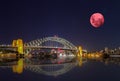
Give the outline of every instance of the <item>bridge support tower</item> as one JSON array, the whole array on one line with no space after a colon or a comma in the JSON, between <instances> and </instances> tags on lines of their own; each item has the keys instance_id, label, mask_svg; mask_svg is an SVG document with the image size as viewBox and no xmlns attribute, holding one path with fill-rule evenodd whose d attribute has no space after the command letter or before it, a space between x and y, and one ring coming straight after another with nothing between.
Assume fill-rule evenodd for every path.
<instances>
[{"instance_id":1,"label":"bridge support tower","mask_svg":"<svg viewBox=\"0 0 120 81\"><path fill-rule=\"evenodd\" d=\"M13 47L17 47L17 50L20 55L23 55L24 49L23 44L23 40L21 39L16 39L18 40L13 40L12 45Z\"/></svg>"},{"instance_id":2,"label":"bridge support tower","mask_svg":"<svg viewBox=\"0 0 120 81\"><path fill-rule=\"evenodd\" d=\"M82 56L82 47L80 45L78 48L78 52L77 56L83 57Z\"/></svg>"},{"instance_id":3,"label":"bridge support tower","mask_svg":"<svg viewBox=\"0 0 120 81\"><path fill-rule=\"evenodd\" d=\"M80 45L78 48L77 60L78 58L78 65L81 66L82 66L82 47Z\"/></svg>"}]
</instances>

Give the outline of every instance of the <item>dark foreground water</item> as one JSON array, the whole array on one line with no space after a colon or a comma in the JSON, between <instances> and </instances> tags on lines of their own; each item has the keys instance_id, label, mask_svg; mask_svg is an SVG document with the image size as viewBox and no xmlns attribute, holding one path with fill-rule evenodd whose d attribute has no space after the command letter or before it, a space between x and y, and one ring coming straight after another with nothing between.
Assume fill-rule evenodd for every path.
<instances>
[{"instance_id":1,"label":"dark foreground water","mask_svg":"<svg viewBox=\"0 0 120 81\"><path fill-rule=\"evenodd\" d=\"M120 81L120 58L110 58L97 60L95 59L87 59L76 60L73 58L67 58L49 59L39 59L33 58L35 59L30 59L26 58L28 59L17 59L17 61L5 60L1 60L0 65L0 81Z\"/></svg>"}]
</instances>

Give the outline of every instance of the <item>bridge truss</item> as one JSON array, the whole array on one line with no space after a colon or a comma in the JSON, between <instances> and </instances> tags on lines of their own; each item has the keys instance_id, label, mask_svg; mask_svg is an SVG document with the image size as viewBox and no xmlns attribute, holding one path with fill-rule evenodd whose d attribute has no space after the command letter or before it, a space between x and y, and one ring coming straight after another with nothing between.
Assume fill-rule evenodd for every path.
<instances>
[{"instance_id":1,"label":"bridge truss","mask_svg":"<svg viewBox=\"0 0 120 81\"><path fill-rule=\"evenodd\" d=\"M58 37L45 37L45 38L34 40L24 44L25 50L26 48L26 53L29 53L31 50L32 47L34 49L39 48L37 49L42 48L59 48L67 50L77 50L76 46L71 43L68 41L62 38Z\"/></svg>"}]
</instances>

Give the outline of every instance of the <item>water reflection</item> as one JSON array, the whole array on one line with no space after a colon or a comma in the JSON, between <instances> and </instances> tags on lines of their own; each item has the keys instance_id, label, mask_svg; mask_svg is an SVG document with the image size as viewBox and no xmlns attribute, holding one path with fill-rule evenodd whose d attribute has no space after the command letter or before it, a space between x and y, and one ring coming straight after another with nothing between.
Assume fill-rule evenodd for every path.
<instances>
[{"instance_id":1,"label":"water reflection","mask_svg":"<svg viewBox=\"0 0 120 81\"><path fill-rule=\"evenodd\" d=\"M51 58L42 58L44 59L36 58L26 58L25 61L26 64L25 69L28 70L38 73L52 76L57 76L63 74L67 72L76 66L77 64L76 58L70 57L59 57L55 59Z\"/></svg>"},{"instance_id":2,"label":"water reflection","mask_svg":"<svg viewBox=\"0 0 120 81\"><path fill-rule=\"evenodd\" d=\"M0 58L0 68L11 68L14 73L21 74L25 71L23 70L26 70L37 73L38 74L42 74L52 76L58 76L63 74L66 73L74 68L74 67L79 66L81 67L82 66L87 62L89 61L93 61L95 62L97 61L102 62L107 65L113 63L113 64L117 64L120 65L120 58L115 57L105 58L96 56L98 57L94 57L92 56L90 57L91 56L86 57L76 56L67 56L69 57L64 56L60 56L56 58L36 58L38 57L34 58L33 57L21 58Z\"/></svg>"},{"instance_id":3,"label":"water reflection","mask_svg":"<svg viewBox=\"0 0 120 81\"><path fill-rule=\"evenodd\" d=\"M28 70L33 72L47 75L56 76L63 74L67 72L73 68L77 65L77 61L75 56L67 56L69 57L63 56L58 57L53 59L54 58L38 58L40 57L33 58L35 57L27 58L1 58L0 60L1 64L0 62L0 67L7 68L11 68L13 72L19 74L23 73L24 70Z\"/></svg>"}]
</instances>

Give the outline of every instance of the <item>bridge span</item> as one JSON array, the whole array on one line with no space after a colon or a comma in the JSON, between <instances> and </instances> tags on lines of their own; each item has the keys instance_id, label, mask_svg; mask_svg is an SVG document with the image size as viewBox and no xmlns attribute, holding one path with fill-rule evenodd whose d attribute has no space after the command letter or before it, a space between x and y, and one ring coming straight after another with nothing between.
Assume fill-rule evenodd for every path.
<instances>
[{"instance_id":1,"label":"bridge span","mask_svg":"<svg viewBox=\"0 0 120 81\"><path fill-rule=\"evenodd\" d=\"M70 42L65 39L58 37L47 37L39 39L38 39L31 41L27 43L23 43L23 40L21 39L13 40L13 41L11 45L0 45L0 49L9 49L10 50L11 49L18 52L20 54L28 54L32 51L34 50L49 49L53 49L64 50L73 52L73 50L75 54L76 53L81 56L82 52L83 51L81 46L79 47L77 47Z\"/></svg>"}]
</instances>

